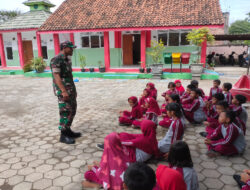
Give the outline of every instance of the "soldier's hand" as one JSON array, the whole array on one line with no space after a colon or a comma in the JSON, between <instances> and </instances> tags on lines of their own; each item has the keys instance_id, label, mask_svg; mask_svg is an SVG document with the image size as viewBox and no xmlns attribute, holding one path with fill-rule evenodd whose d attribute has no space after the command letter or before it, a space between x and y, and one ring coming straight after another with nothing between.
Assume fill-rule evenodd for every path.
<instances>
[{"instance_id":1,"label":"soldier's hand","mask_svg":"<svg viewBox=\"0 0 250 190\"><path fill-rule=\"evenodd\" d=\"M69 100L69 96L67 92L68 91L64 91L63 93L62 91L63 100L65 101Z\"/></svg>"}]
</instances>

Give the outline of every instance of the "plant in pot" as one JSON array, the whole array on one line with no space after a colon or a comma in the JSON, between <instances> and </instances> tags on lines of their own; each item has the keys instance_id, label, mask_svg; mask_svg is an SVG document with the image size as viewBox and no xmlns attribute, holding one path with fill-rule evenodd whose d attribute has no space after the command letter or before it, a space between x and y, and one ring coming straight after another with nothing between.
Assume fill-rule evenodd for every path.
<instances>
[{"instance_id":1,"label":"plant in pot","mask_svg":"<svg viewBox=\"0 0 250 190\"><path fill-rule=\"evenodd\" d=\"M105 67L102 63L102 61L98 61L99 68L99 72L105 72L106 71Z\"/></svg>"},{"instance_id":2,"label":"plant in pot","mask_svg":"<svg viewBox=\"0 0 250 190\"><path fill-rule=\"evenodd\" d=\"M31 61L32 66L34 70L38 73L40 73L44 72L45 69L47 64L46 63L43 59L42 57L35 57L37 58L33 58Z\"/></svg>"},{"instance_id":3,"label":"plant in pot","mask_svg":"<svg viewBox=\"0 0 250 190\"><path fill-rule=\"evenodd\" d=\"M163 63L162 65L161 60L163 55L162 54L165 49L164 44L160 38L160 40L159 42L154 40L151 41L151 51L147 52L147 53L151 58L153 62L153 64L151 66L152 73L153 75L157 75L161 76L163 71Z\"/></svg>"},{"instance_id":4,"label":"plant in pot","mask_svg":"<svg viewBox=\"0 0 250 190\"><path fill-rule=\"evenodd\" d=\"M80 54L79 55L80 64L81 72L85 72L86 62L86 57L84 55Z\"/></svg>"},{"instance_id":5,"label":"plant in pot","mask_svg":"<svg viewBox=\"0 0 250 190\"><path fill-rule=\"evenodd\" d=\"M209 28L203 27L204 28L194 29L188 33L186 37L187 39L190 43L191 44L195 45L199 47L198 50L198 55L196 61L193 61L193 63L189 65L191 70L192 76L200 76L203 71L203 65L201 62L200 64L201 47L203 42L205 41L209 43L211 43L214 41L214 37L210 32Z\"/></svg>"}]
</instances>

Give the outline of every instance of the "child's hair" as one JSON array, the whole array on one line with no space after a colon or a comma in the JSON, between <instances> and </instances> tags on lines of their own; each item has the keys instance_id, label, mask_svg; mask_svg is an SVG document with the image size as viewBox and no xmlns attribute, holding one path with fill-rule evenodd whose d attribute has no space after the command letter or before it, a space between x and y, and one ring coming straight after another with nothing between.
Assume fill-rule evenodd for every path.
<instances>
[{"instance_id":1,"label":"child's hair","mask_svg":"<svg viewBox=\"0 0 250 190\"><path fill-rule=\"evenodd\" d=\"M190 84L196 86L194 87L198 87L199 83L197 80L192 80Z\"/></svg>"},{"instance_id":2,"label":"child's hair","mask_svg":"<svg viewBox=\"0 0 250 190\"><path fill-rule=\"evenodd\" d=\"M243 104L246 103L247 100L245 96L238 94L240 95L236 95L235 97L239 102L241 106Z\"/></svg>"},{"instance_id":3,"label":"child's hair","mask_svg":"<svg viewBox=\"0 0 250 190\"><path fill-rule=\"evenodd\" d=\"M169 97L174 101L176 101L176 103L180 104L180 96L177 94L171 94Z\"/></svg>"},{"instance_id":4,"label":"child's hair","mask_svg":"<svg viewBox=\"0 0 250 190\"><path fill-rule=\"evenodd\" d=\"M228 91L232 89L232 84L230 83L225 83L224 82L223 87Z\"/></svg>"},{"instance_id":5,"label":"child's hair","mask_svg":"<svg viewBox=\"0 0 250 190\"><path fill-rule=\"evenodd\" d=\"M168 84L168 88L175 87L176 87L175 83L173 82L169 82Z\"/></svg>"},{"instance_id":6,"label":"child's hair","mask_svg":"<svg viewBox=\"0 0 250 190\"><path fill-rule=\"evenodd\" d=\"M229 105L227 101L219 101L215 104L221 106L226 109L230 106Z\"/></svg>"},{"instance_id":7,"label":"child's hair","mask_svg":"<svg viewBox=\"0 0 250 190\"><path fill-rule=\"evenodd\" d=\"M177 103L170 103L166 106L166 110L169 111L174 111L175 112L175 116L179 118L183 117L182 116L182 110L179 104Z\"/></svg>"},{"instance_id":8,"label":"child's hair","mask_svg":"<svg viewBox=\"0 0 250 190\"><path fill-rule=\"evenodd\" d=\"M225 111L226 115L226 117L230 119L230 123L231 123L235 120L236 116L235 112L230 110L231 111Z\"/></svg>"},{"instance_id":9,"label":"child's hair","mask_svg":"<svg viewBox=\"0 0 250 190\"><path fill-rule=\"evenodd\" d=\"M191 84L189 84L188 86L187 84L187 88L191 90L194 89L196 89L196 86Z\"/></svg>"},{"instance_id":10,"label":"child's hair","mask_svg":"<svg viewBox=\"0 0 250 190\"><path fill-rule=\"evenodd\" d=\"M196 94L200 96L201 92L199 89L195 88L190 90L196 93Z\"/></svg>"},{"instance_id":11,"label":"child's hair","mask_svg":"<svg viewBox=\"0 0 250 190\"><path fill-rule=\"evenodd\" d=\"M156 178L155 173L152 168L151 168L144 163L135 162L137 163L132 163L127 169L125 172L124 177L124 182L128 188L128 190L152 190L154 187L156 183Z\"/></svg>"},{"instance_id":12,"label":"child's hair","mask_svg":"<svg viewBox=\"0 0 250 190\"><path fill-rule=\"evenodd\" d=\"M224 94L220 93L217 93L212 96L213 97L219 101L221 101L225 99L225 98Z\"/></svg>"},{"instance_id":13,"label":"child's hair","mask_svg":"<svg viewBox=\"0 0 250 190\"><path fill-rule=\"evenodd\" d=\"M193 164L189 148L186 142L182 141L177 141L171 145L168 157L168 161L171 166L174 167L193 167Z\"/></svg>"},{"instance_id":14,"label":"child's hair","mask_svg":"<svg viewBox=\"0 0 250 190\"><path fill-rule=\"evenodd\" d=\"M218 79L213 81L213 82L217 83L219 86L221 83L222 82Z\"/></svg>"},{"instance_id":15,"label":"child's hair","mask_svg":"<svg viewBox=\"0 0 250 190\"><path fill-rule=\"evenodd\" d=\"M200 96L202 96L202 91L201 90L197 88L196 91L197 89L197 94Z\"/></svg>"}]
</instances>

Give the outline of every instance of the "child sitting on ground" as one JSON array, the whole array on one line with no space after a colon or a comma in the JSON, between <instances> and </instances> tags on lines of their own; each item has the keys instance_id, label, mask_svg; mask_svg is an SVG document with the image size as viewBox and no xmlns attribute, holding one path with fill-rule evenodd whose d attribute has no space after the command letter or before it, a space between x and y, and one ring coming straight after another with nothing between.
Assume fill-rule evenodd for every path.
<instances>
[{"instance_id":1,"label":"child sitting on ground","mask_svg":"<svg viewBox=\"0 0 250 190\"><path fill-rule=\"evenodd\" d=\"M225 99L223 94L221 93L216 93L218 94L214 94L211 100L212 101L206 101L205 105L206 103L206 105L204 109L204 111L208 119L206 120L213 119L217 119L218 117L218 113L216 111L216 105L219 101L223 101Z\"/></svg>"},{"instance_id":2,"label":"child sitting on ground","mask_svg":"<svg viewBox=\"0 0 250 190\"><path fill-rule=\"evenodd\" d=\"M86 181L83 181L82 184L84 188L98 188L103 187L104 189L108 189L123 190L123 180L122 176L130 163L139 162L143 162L149 159L153 155L157 157L159 153L157 145L156 132L156 126L152 121L148 120L143 120L141 126L142 134L114 133L116 132L111 133L105 137L104 142L103 149L104 147L102 158L100 163L96 162L91 166L88 167L88 171L85 173L85 177Z\"/></svg>"},{"instance_id":3,"label":"child sitting on ground","mask_svg":"<svg viewBox=\"0 0 250 190\"><path fill-rule=\"evenodd\" d=\"M191 90L195 89L197 88L193 85L189 84L190 85L187 85L186 91L184 93L181 97L181 101L182 101L189 98L190 96Z\"/></svg>"},{"instance_id":4,"label":"child sitting on ground","mask_svg":"<svg viewBox=\"0 0 250 190\"><path fill-rule=\"evenodd\" d=\"M164 109L161 110L162 114L163 120L162 119L159 123L160 126L167 128L169 128L170 125L172 121L172 118L168 116L166 108L166 104L164 108ZM169 96L169 103L176 103L180 105L182 111L182 107L180 103L180 99L179 95L175 94L173 94Z\"/></svg>"},{"instance_id":5,"label":"child sitting on ground","mask_svg":"<svg viewBox=\"0 0 250 190\"><path fill-rule=\"evenodd\" d=\"M154 122L157 127L158 123L158 116L161 115L161 111L157 102L154 98L148 98L146 101L145 105L145 109L146 107L147 109L145 116L143 118L136 120L134 120L132 124L133 124L134 127L139 128L141 125L141 121L146 120L144 119L150 120Z\"/></svg>"},{"instance_id":6,"label":"child sitting on ground","mask_svg":"<svg viewBox=\"0 0 250 190\"><path fill-rule=\"evenodd\" d=\"M244 171L243 169L243 173L240 174L242 175L233 175L233 177L237 183L241 190L250 190L250 170L245 169Z\"/></svg>"},{"instance_id":7,"label":"child sitting on ground","mask_svg":"<svg viewBox=\"0 0 250 190\"><path fill-rule=\"evenodd\" d=\"M208 100L211 100L214 94L221 93L222 93L222 89L219 87L221 83L221 81L219 80L214 80L213 82L213 86L210 90L210 91L209 95Z\"/></svg>"},{"instance_id":8,"label":"child sitting on ground","mask_svg":"<svg viewBox=\"0 0 250 190\"><path fill-rule=\"evenodd\" d=\"M199 88L199 82L196 80L192 80L190 84L194 86L195 86L195 88L199 89L201 93L201 97L204 98L205 98L205 94L203 90L204 89Z\"/></svg>"},{"instance_id":9,"label":"child sitting on ground","mask_svg":"<svg viewBox=\"0 0 250 190\"><path fill-rule=\"evenodd\" d=\"M169 82L168 85L168 90L166 92L162 93L162 95L165 99L166 95L170 96L168 95L174 94L178 94L178 91L176 90L176 86L174 82Z\"/></svg>"},{"instance_id":10,"label":"child sitting on ground","mask_svg":"<svg viewBox=\"0 0 250 190\"><path fill-rule=\"evenodd\" d=\"M186 142L182 141L176 141L176 142L172 144L169 152L168 157L169 167L174 169L180 172L182 175L187 186L187 190L199 190L199 185L198 178L196 172L193 167L193 164L189 148Z\"/></svg>"},{"instance_id":11,"label":"child sitting on ground","mask_svg":"<svg viewBox=\"0 0 250 190\"><path fill-rule=\"evenodd\" d=\"M199 97L200 91L197 89L192 89L190 95L190 97L182 101L182 104L184 112L186 118L190 123L199 124L203 122L206 118L206 116L203 110L203 106L202 105Z\"/></svg>"},{"instance_id":12,"label":"child sitting on ground","mask_svg":"<svg viewBox=\"0 0 250 190\"><path fill-rule=\"evenodd\" d=\"M143 115L142 114L140 105L138 103L137 97L133 96L129 98L128 97L128 102L129 104L132 108L131 112L125 110L120 112L119 123L122 126L128 126L132 125L133 121L137 120L141 118L142 118Z\"/></svg>"},{"instance_id":13,"label":"child sitting on ground","mask_svg":"<svg viewBox=\"0 0 250 190\"><path fill-rule=\"evenodd\" d=\"M176 86L176 90L178 91L179 96L182 96L184 94L185 90L183 86L182 85L180 80L175 80L175 82L174 82Z\"/></svg>"},{"instance_id":14,"label":"child sitting on ground","mask_svg":"<svg viewBox=\"0 0 250 190\"><path fill-rule=\"evenodd\" d=\"M154 83L147 83L146 87L150 92L150 97L154 98L156 101L157 97L157 89L155 87Z\"/></svg>"},{"instance_id":15,"label":"child sitting on ground","mask_svg":"<svg viewBox=\"0 0 250 190\"><path fill-rule=\"evenodd\" d=\"M163 139L160 140L158 144L158 147L161 153L164 153L164 157L166 157L171 145L172 144L176 141L178 140L182 140L184 132L184 126L183 122L181 118L182 117L182 113L180 105L176 103L171 103L166 106L168 116L173 119L172 120L172 121L168 131Z\"/></svg>"},{"instance_id":16,"label":"child sitting on ground","mask_svg":"<svg viewBox=\"0 0 250 190\"><path fill-rule=\"evenodd\" d=\"M135 162L137 163L130 164L130 165L125 172L124 177L124 190L153 190L156 184L156 178L154 170L150 167L144 163Z\"/></svg>"},{"instance_id":17,"label":"child sitting on ground","mask_svg":"<svg viewBox=\"0 0 250 190\"><path fill-rule=\"evenodd\" d=\"M235 96L234 96L232 101L232 105L230 105L230 109L235 112L237 116L239 116L242 121L246 124L247 122L248 116L247 112L243 106L241 105L247 102L245 101L247 100L245 96L241 95L237 95Z\"/></svg>"},{"instance_id":18,"label":"child sitting on ground","mask_svg":"<svg viewBox=\"0 0 250 190\"><path fill-rule=\"evenodd\" d=\"M144 89L143 91L143 95L142 93L140 100L139 98L139 103L142 113L145 114L147 109L145 106L147 98L149 98L150 94L150 91L148 89Z\"/></svg>"},{"instance_id":19,"label":"child sitting on ground","mask_svg":"<svg viewBox=\"0 0 250 190\"><path fill-rule=\"evenodd\" d=\"M232 88L232 84L230 83L224 83L222 87L223 93L225 97L225 98L229 105L232 103L232 95L230 91Z\"/></svg>"},{"instance_id":20,"label":"child sitting on ground","mask_svg":"<svg viewBox=\"0 0 250 190\"><path fill-rule=\"evenodd\" d=\"M208 150L207 155L210 157L214 157L220 154L228 156L236 154L242 154L244 151L246 146L245 139L243 133L243 131L232 122L235 120L235 113L232 111L227 111L225 112L221 112L219 116L219 120L220 126L209 136L205 139L205 144L207 144L208 148Z\"/></svg>"}]
</instances>

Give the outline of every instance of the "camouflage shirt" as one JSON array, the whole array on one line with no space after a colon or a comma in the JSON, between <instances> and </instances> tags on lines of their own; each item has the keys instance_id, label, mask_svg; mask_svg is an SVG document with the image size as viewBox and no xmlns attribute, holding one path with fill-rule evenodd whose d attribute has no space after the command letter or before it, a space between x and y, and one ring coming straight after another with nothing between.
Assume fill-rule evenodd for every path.
<instances>
[{"instance_id":1,"label":"camouflage shirt","mask_svg":"<svg viewBox=\"0 0 250 190\"><path fill-rule=\"evenodd\" d=\"M51 59L51 61L50 65L52 73L53 81L53 87L55 95L57 96L61 95L62 91L61 90L55 82L54 76L53 74L55 73L59 73L63 84L69 95L76 95L76 90L75 85L73 80L72 69L72 63L70 59L66 57L65 56L65 55L60 53L60 54Z\"/></svg>"}]
</instances>

